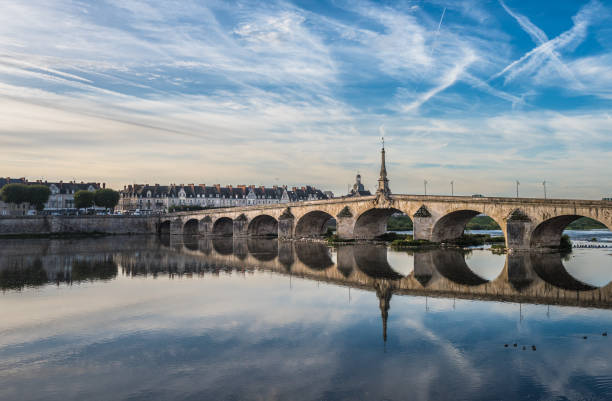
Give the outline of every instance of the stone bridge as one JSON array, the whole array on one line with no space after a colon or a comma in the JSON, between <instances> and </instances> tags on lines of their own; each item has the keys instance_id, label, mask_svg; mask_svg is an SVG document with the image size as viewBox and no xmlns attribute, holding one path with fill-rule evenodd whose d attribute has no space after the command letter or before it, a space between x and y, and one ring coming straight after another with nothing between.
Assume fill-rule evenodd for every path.
<instances>
[{"instance_id":1,"label":"stone bridge","mask_svg":"<svg viewBox=\"0 0 612 401\"><path fill-rule=\"evenodd\" d=\"M612 202L606 201L520 198L444 196L396 195L378 193L370 196L333 198L325 200L269 205L217 209L169 214L159 217L155 224L158 233L245 237L276 236L282 239L295 239L321 236L325 233L328 221L335 218L338 236L343 239L373 239L386 232L387 220L392 214L400 212L410 216L414 225L414 238L437 242L445 242L461 236L467 223L476 215L485 214L497 222L504 233L507 247L515 250L552 247L558 246L565 227L580 217L589 217L602 223L612 230Z\"/></svg>"}]
</instances>

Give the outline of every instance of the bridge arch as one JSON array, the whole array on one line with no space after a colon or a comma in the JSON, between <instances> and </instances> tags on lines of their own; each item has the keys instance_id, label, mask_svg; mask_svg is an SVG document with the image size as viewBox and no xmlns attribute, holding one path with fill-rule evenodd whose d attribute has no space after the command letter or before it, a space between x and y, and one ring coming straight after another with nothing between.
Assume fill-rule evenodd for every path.
<instances>
[{"instance_id":1,"label":"bridge arch","mask_svg":"<svg viewBox=\"0 0 612 401\"><path fill-rule=\"evenodd\" d=\"M354 230L353 231L355 238L360 238L371 239L384 234L387 230L387 222L390 216L396 213L402 213L401 210L393 208L373 208L366 211L359 215L355 223Z\"/></svg>"},{"instance_id":2,"label":"bridge arch","mask_svg":"<svg viewBox=\"0 0 612 401\"><path fill-rule=\"evenodd\" d=\"M259 215L254 218L250 221L248 225L247 232L249 236L278 236L278 221L273 217L269 215Z\"/></svg>"},{"instance_id":3,"label":"bridge arch","mask_svg":"<svg viewBox=\"0 0 612 401\"><path fill-rule=\"evenodd\" d=\"M171 222L170 220L167 220L160 222L157 229L158 234L163 235L169 235L170 233L171 226Z\"/></svg>"},{"instance_id":4,"label":"bridge arch","mask_svg":"<svg viewBox=\"0 0 612 401\"><path fill-rule=\"evenodd\" d=\"M183 234L186 235L198 235L199 233L199 220L195 218L193 218L186 221L183 227Z\"/></svg>"},{"instance_id":5,"label":"bridge arch","mask_svg":"<svg viewBox=\"0 0 612 401\"><path fill-rule=\"evenodd\" d=\"M612 224L601 221L596 217L592 216L576 214L569 214L567 215L561 215L549 218L539 223L532 231L530 241L530 246L536 248L558 248L561 244L561 240L564 230L573 222L583 217L588 217L600 223L609 230L612 230Z\"/></svg>"},{"instance_id":6,"label":"bridge arch","mask_svg":"<svg viewBox=\"0 0 612 401\"><path fill-rule=\"evenodd\" d=\"M214 222L212 230L212 235L231 236L233 233L233 220L228 217L221 217Z\"/></svg>"},{"instance_id":7,"label":"bridge arch","mask_svg":"<svg viewBox=\"0 0 612 401\"><path fill-rule=\"evenodd\" d=\"M463 235L466 225L475 217L481 214L486 214L480 211L469 209L462 210L458 210L447 213L437 220L433 225L431 239L434 242L444 242L459 238ZM486 215L491 218L503 229L504 225L494 217Z\"/></svg>"},{"instance_id":8,"label":"bridge arch","mask_svg":"<svg viewBox=\"0 0 612 401\"><path fill-rule=\"evenodd\" d=\"M297 222L295 229L295 237L318 237L324 235L327 229L327 223L335 218L330 214L320 210L314 210L316 211L311 211L301 216Z\"/></svg>"}]
</instances>

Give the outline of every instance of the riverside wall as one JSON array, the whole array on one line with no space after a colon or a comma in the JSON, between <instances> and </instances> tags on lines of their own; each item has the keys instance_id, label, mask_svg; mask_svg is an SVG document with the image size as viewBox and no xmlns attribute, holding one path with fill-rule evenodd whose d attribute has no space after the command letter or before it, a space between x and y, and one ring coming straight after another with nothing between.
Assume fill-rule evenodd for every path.
<instances>
[{"instance_id":1,"label":"riverside wall","mask_svg":"<svg viewBox=\"0 0 612 401\"><path fill-rule=\"evenodd\" d=\"M24 216L20 217L0 217L0 236L23 235L64 234L71 233L95 233L118 234L151 234L156 232L156 219L144 216Z\"/></svg>"}]
</instances>

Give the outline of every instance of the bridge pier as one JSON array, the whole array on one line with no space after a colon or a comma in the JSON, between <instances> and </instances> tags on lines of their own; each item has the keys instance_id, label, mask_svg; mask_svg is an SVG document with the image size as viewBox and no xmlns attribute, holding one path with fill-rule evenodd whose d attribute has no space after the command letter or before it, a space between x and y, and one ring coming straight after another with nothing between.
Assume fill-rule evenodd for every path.
<instances>
[{"instance_id":1,"label":"bridge pier","mask_svg":"<svg viewBox=\"0 0 612 401\"><path fill-rule=\"evenodd\" d=\"M201 221L200 219L199 229L199 233L202 235L208 235L212 233L212 229L213 225L212 220L210 216L205 216Z\"/></svg>"},{"instance_id":2,"label":"bridge pier","mask_svg":"<svg viewBox=\"0 0 612 401\"><path fill-rule=\"evenodd\" d=\"M179 218L170 221L170 235L182 235L183 233L183 221Z\"/></svg>"},{"instance_id":3,"label":"bridge pier","mask_svg":"<svg viewBox=\"0 0 612 401\"><path fill-rule=\"evenodd\" d=\"M278 239L290 239L294 237L295 218L291 212L289 207L279 216L278 223Z\"/></svg>"},{"instance_id":4,"label":"bridge pier","mask_svg":"<svg viewBox=\"0 0 612 401\"><path fill-rule=\"evenodd\" d=\"M248 235L248 218L243 214L242 214L233 220L233 236L236 237L244 237Z\"/></svg>"},{"instance_id":5,"label":"bridge pier","mask_svg":"<svg viewBox=\"0 0 612 401\"><path fill-rule=\"evenodd\" d=\"M348 206L346 206L337 214L336 219L336 233L339 238L348 240L349 239L354 239L354 230L356 219Z\"/></svg>"},{"instance_id":6,"label":"bridge pier","mask_svg":"<svg viewBox=\"0 0 612 401\"><path fill-rule=\"evenodd\" d=\"M523 212L519 209L516 209L506 218L504 234L506 239L506 247L515 251L522 250L527 250L531 248L530 243L533 226L531 219Z\"/></svg>"}]
</instances>

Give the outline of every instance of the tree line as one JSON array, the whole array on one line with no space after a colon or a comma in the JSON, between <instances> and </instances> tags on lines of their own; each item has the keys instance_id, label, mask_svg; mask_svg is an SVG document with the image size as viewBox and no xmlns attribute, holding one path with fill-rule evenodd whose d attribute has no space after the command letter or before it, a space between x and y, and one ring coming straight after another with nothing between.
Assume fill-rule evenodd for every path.
<instances>
[{"instance_id":1,"label":"tree line","mask_svg":"<svg viewBox=\"0 0 612 401\"><path fill-rule=\"evenodd\" d=\"M45 205L48 201L51 194L50 189L44 185L31 185L16 183L4 185L0 191L0 199L6 203L13 204L20 204L27 203L34 207L39 211L44 210ZM112 209L117 205L120 197L119 193L111 189L102 188L92 192L85 190L79 190L74 195L74 206L77 208L86 208L96 206Z\"/></svg>"}]
</instances>

